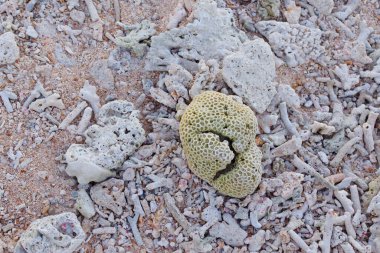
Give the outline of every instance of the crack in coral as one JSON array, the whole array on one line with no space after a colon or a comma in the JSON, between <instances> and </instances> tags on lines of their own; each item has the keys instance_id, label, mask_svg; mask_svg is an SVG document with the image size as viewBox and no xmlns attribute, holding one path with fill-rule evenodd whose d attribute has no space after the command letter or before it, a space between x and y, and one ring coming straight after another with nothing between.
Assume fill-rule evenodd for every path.
<instances>
[{"instance_id":1,"label":"crack in coral","mask_svg":"<svg viewBox=\"0 0 380 253\"><path fill-rule=\"evenodd\" d=\"M234 153L234 157L230 163L222 170L218 171L217 172L213 178L212 180L214 181L218 179L220 176L228 174L231 171L235 168L236 159L238 154L235 150L232 145L233 141L230 138L223 135L214 131L204 131L206 132L201 132L207 134L207 133L211 133L216 135L219 137L219 141L224 143L225 139L228 143L229 149Z\"/></svg>"}]
</instances>

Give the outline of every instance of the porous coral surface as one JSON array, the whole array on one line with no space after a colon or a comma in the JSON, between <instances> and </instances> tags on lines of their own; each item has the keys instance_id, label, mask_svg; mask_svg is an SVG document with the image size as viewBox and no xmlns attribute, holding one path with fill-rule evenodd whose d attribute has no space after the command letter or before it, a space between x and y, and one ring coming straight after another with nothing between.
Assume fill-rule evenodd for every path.
<instances>
[{"instance_id":1,"label":"porous coral surface","mask_svg":"<svg viewBox=\"0 0 380 253\"><path fill-rule=\"evenodd\" d=\"M180 127L180 134L182 143L190 168L196 175L205 180L212 185L222 193L230 196L239 197L243 197L253 192L257 186L261 179L261 152L257 147L255 141L255 136L257 129L257 122L253 111L248 107L234 100L230 97L221 93L210 91L206 91L196 97L186 110L181 120Z\"/></svg>"}]
</instances>

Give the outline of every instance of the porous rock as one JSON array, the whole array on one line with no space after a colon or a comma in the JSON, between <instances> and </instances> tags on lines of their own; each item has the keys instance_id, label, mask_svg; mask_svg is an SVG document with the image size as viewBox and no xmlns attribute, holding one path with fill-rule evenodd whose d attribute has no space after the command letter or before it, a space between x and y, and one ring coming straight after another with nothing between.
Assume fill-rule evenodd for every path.
<instances>
[{"instance_id":1,"label":"porous rock","mask_svg":"<svg viewBox=\"0 0 380 253\"><path fill-rule=\"evenodd\" d=\"M15 35L11 32L7 32L0 35L0 65L11 64L15 62L19 57L20 51L15 39Z\"/></svg>"},{"instance_id":2,"label":"porous rock","mask_svg":"<svg viewBox=\"0 0 380 253\"><path fill-rule=\"evenodd\" d=\"M206 60L213 59L221 60L225 55L238 50L240 46L247 38L244 32L237 29L232 10L225 8L218 8L216 2L209 0L200 0L195 4L193 14L194 18L192 22L183 27L171 29L151 38L151 46L147 56L145 68L150 71L167 71L170 64L179 64L190 71L196 71L198 66L197 62L202 59Z\"/></svg>"},{"instance_id":3,"label":"porous rock","mask_svg":"<svg viewBox=\"0 0 380 253\"><path fill-rule=\"evenodd\" d=\"M297 24L290 24L286 22L268 21L261 21L255 24L257 29L263 36L267 38L275 54L286 62L287 66L294 67L306 63L310 60L316 60L325 52L325 48L321 44L322 31L315 28L311 28Z\"/></svg>"},{"instance_id":4,"label":"porous rock","mask_svg":"<svg viewBox=\"0 0 380 253\"><path fill-rule=\"evenodd\" d=\"M261 159L262 155L255 142L255 137L257 129L257 120L252 110L247 106L235 101L232 97L213 91L205 91L199 95L190 103L181 119L180 126L180 136L182 144L190 169L198 176L209 183L222 193L226 195L240 198L252 193L258 185L261 179Z\"/></svg>"},{"instance_id":5,"label":"porous rock","mask_svg":"<svg viewBox=\"0 0 380 253\"><path fill-rule=\"evenodd\" d=\"M156 33L155 24L154 24L147 20L143 20L141 23L132 25L123 25L124 29L131 31L124 37L118 37L114 40L118 46L126 48L132 51L135 55L140 57L144 55L147 47L147 43L146 41Z\"/></svg>"},{"instance_id":6,"label":"porous rock","mask_svg":"<svg viewBox=\"0 0 380 253\"><path fill-rule=\"evenodd\" d=\"M278 17L280 14L281 1L279 0L259 0L258 3L257 11L260 16L264 19L272 19Z\"/></svg>"},{"instance_id":7,"label":"porous rock","mask_svg":"<svg viewBox=\"0 0 380 253\"><path fill-rule=\"evenodd\" d=\"M271 102L272 99L276 93L276 86L273 81L275 77L275 58L269 45L263 39L255 39L257 40L245 42L238 52L232 54L225 57L223 61L223 65L222 74L224 79L227 84L234 92L234 93L243 98L244 102L248 104L252 108L259 113L263 113Z\"/></svg>"},{"instance_id":8,"label":"porous rock","mask_svg":"<svg viewBox=\"0 0 380 253\"><path fill-rule=\"evenodd\" d=\"M112 211L117 215L121 215L123 211L123 208L126 204L124 193L124 181L120 179L111 178L111 179L96 185L91 188L90 193L92 199L95 203Z\"/></svg>"},{"instance_id":9,"label":"porous rock","mask_svg":"<svg viewBox=\"0 0 380 253\"><path fill-rule=\"evenodd\" d=\"M85 131L84 135L86 139L85 144L72 144L65 154L65 158L68 165L66 171L68 175L77 177L79 183L84 184L91 182L100 182L110 177L115 175L115 171L121 167L126 158L132 154L145 140L145 132L137 117L140 111L134 110L133 104L127 101L115 100L105 105L100 109L98 117L98 124L92 125Z\"/></svg>"},{"instance_id":10,"label":"porous rock","mask_svg":"<svg viewBox=\"0 0 380 253\"><path fill-rule=\"evenodd\" d=\"M76 251L84 240L85 238L85 234L75 214L68 212L60 214L49 216L33 221L25 232L21 236L14 250L15 253L39 253L43 252L66 253L70 253Z\"/></svg>"}]
</instances>

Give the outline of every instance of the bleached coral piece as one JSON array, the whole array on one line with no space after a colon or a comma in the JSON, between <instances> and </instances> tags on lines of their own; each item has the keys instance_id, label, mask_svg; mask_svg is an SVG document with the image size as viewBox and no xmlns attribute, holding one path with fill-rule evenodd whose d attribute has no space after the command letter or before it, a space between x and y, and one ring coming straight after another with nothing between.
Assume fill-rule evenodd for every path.
<instances>
[{"instance_id":1,"label":"bleached coral piece","mask_svg":"<svg viewBox=\"0 0 380 253\"><path fill-rule=\"evenodd\" d=\"M130 50L139 57L143 56L146 50L147 46L146 40L150 39L156 32L155 28L156 25L147 20L143 20L142 22L137 24L131 25L125 25L119 22L117 24L122 27L126 30L131 30L125 37L119 37L115 38L115 42L118 46L126 48Z\"/></svg>"},{"instance_id":2,"label":"bleached coral piece","mask_svg":"<svg viewBox=\"0 0 380 253\"><path fill-rule=\"evenodd\" d=\"M101 183L94 185L90 190L90 195L93 201L98 205L109 209L113 211L117 215L121 215L123 211L123 207L126 206L126 200L124 194L124 181L120 179L112 178Z\"/></svg>"},{"instance_id":3,"label":"bleached coral piece","mask_svg":"<svg viewBox=\"0 0 380 253\"><path fill-rule=\"evenodd\" d=\"M268 108L268 111L274 111L277 106L280 102L286 102L286 105L291 107L294 108L300 108L300 98L298 94L296 92L290 85L284 84L279 84L277 87L277 92L273 99L272 99L271 103Z\"/></svg>"},{"instance_id":4,"label":"bleached coral piece","mask_svg":"<svg viewBox=\"0 0 380 253\"><path fill-rule=\"evenodd\" d=\"M72 253L78 249L85 238L85 234L75 214L68 212L55 215L49 216L33 221L25 232L21 236L17 244L14 252L22 252L33 253L44 252L67 253Z\"/></svg>"},{"instance_id":5,"label":"bleached coral piece","mask_svg":"<svg viewBox=\"0 0 380 253\"><path fill-rule=\"evenodd\" d=\"M311 4L313 6L318 10L319 14L326 15L327 15L331 14L332 10L334 7L334 0L308 0L307 2Z\"/></svg>"},{"instance_id":6,"label":"bleached coral piece","mask_svg":"<svg viewBox=\"0 0 380 253\"><path fill-rule=\"evenodd\" d=\"M26 110L33 101L41 96L45 97L45 98L52 94L52 92L48 91L46 91L40 82L37 82L35 87L31 93L22 106L23 110Z\"/></svg>"},{"instance_id":7,"label":"bleached coral piece","mask_svg":"<svg viewBox=\"0 0 380 253\"><path fill-rule=\"evenodd\" d=\"M171 178L161 177L160 177L156 175L148 175L149 179L150 179L154 182L148 184L146 187L147 190L153 190L160 187L166 187L170 189L171 188L174 186L174 183L172 179Z\"/></svg>"},{"instance_id":8,"label":"bleached coral piece","mask_svg":"<svg viewBox=\"0 0 380 253\"><path fill-rule=\"evenodd\" d=\"M176 28L181 21L185 18L187 14L183 1L179 1L179 2L174 10L172 15L170 17L166 27L167 29L171 29Z\"/></svg>"},{"instance_id":9,"label":"bleached coral piece","mask_svg":"<svg viewBox=\"0 0 380 253\"><path fill-rule=\"evenodd\" d=\"M272 158L273 157L280 157L289 155L293 154L299 150L301 148L302 144L302 139L298 137L294 136L289 140L278 147L277 147L271 151Z\"/></svg>"},{"instance_id":10,"label":"bleached coral piece","mask_svg":"<svg viewBox=\"0 0 380 253\"><path fill-rule=\"evenodd\" d=\"M344 90L348 90L352 89L352 87L359 83L359 75L351 74L349 74L349 69L347 65L345 64L341 64L336 66L334 72L339 78L342 83L342 87Z\"/></svg>"},{"instance_id":11,"label":"bleached coral piece","mask_svg":"<svg viewBox=\"0 0 380 253\"><path fill-rule=\"evenodd\" d=\"M98 95L96 93L97 90L95 86L88 84L90 83L86 80L82 89L80 89L80 97L86 101L90 104L96 117L98 116L100 105L100 99Z\"/></svg>"},{"instance_id":12,"label":"bleached coral piece","mask_svg":"<svg viewBox=\"0 0 380 253\"><path fill-rule=\"evenodd\" d=\"M81 119L78 125L77 129L77 133L81 135L83 134L90 124L90 122L92 115L92 111L93 111L91 107L86 107L84 111Z\"/></svg>"},{"instance_id":13,"label":"bleached coral piece","mask_svg":"<svg viewBox=\"0 0 380 253\"><path fill-rule=\"evenodd\" d=\"M265 230L259 230L258 232L251 237L246 239L244 243L249 244L249 248L248 248L250 252L259 252L262 247L265 243L266 242L265 235L266 235Z\"/></svg>"},{"instance_id":14,"label":"bleached coral piece","mask_svg":"<svg viewBox=\"0 0 380 253\"><path fill-rule=\"evenodd\" d=\"M210 235L215 237L220 238L227 244L233 246L240 246L244 245L244 241L247 236L247 232L241 228L240 227L236 221L230 214L226 213L223 216L223 218L224 222L220 222L214 225L209 231Z\"/></svg>"},{"instance_id":15,"label":"bleached coral piece","mask_svg":"<svg viewBox=\"0 0 380 253\"><path fill-rule=\"evenodd\" d=\"M0 35L0 66L8 64L13 64L20 56L20 50L17 44L16 39L16 38L13 32L6 32Z\"/></svg>"},{"instance_id":16,"label":"bleached coral piece","mask_svg":"<svg viewBox=\"0 0 380 253\"><path fill-rule=\"evenodd\" d=\"M372 78L374 79L376 83L380 84L380 58L379 58L374 66L372 70L368 71L361 71L360 73L361 77L365 77Z\"/></svg>"},{"instance_id":17,"label":"bleached coral piece","mask_svg":"<svg viewBox=\"0 0 380 253\"><path fill-rule=\"evenodd\" d=\"M164 78L165 85L171 96L176 100L180 97L184 97L187 101L189 98L188 89L193 78L192 74L185 69L180 65L176 64L171 64L169 67L168 72L169 74Z\"/></svg>"},{"instance_id":18,"label":"bleached coral piece","mask_svg":"<svg viewBox=\"0 0 380 253\"><path fill-rule=\"evenodd\" d=\"M159 88L152 87L151 89L150 87L150 93L153 98L158 102L170 108L175 109L176 107L176 102L172 97L172 96L163 90Z\"/></svg>"},{"instance_id":19,"label":"bleached coral piece","mask_svg":"<svg viewBox=\"0 0 380 253\"><path fill-rule=\"evenodd\" d=\"M180 211L176 205L175 206L175 201L173 197L168 193L164 193L164 199L167 210L169 211L174 218L180 225L180 226L184 229L185 233L189 234L192 227L191 225L186 218Z\"/></svg>"},{"instance_id":20,"label":"bleached coral piece","mask_svg":"<svg viewBox=\"0 0 380 253\"><path fill-rule=\"evenodd\" d=\"M359 0L349 0L345 6L343 6L342 10L338 12L335 12L334 15L335 16L341 20L343 21L346 20L349 15L351 15L354 10L359 6L361 1Z\"/></svg>"},{"instance_id":21,"label":"bleached coral piece","mask_svg":"<svg viewBox=\"0 0 380 253\"><path fill-rule=\"evenodd\" d=\"M278 179L282 180L284 184L280 187L278 189L275 193L275 194L280 196L286 200L290 199L294 195L294 191L297 189L302 189L302 185L301 183L304 179L304 175L299 173L293 172L284 172L278 176Z\"/></svg>"},{"instance_id":22,"label":"bleached coral piece","mask_svg":"<svg viewBox=\"0 0 380 253\"><path fill-rule=\"evenodd\" d=\"M88 10L90 14L91 20L94 22L101 20L100 19L99 15L95 6L92 0L85 0L85 2L87 6ZM79 4L78 5L79 7Z\"/></svg>"},{"instance_id":23,"label":"bleached coral piece","mask_svg":"<svg viewBox=\"0 0 380 253\"><path fill-rule=\"evenodd\" d=\"M218 61L214 60L215 59L211 59L206 61L202 60L199 62L198 67L199 69L194 78L194 80L189 92L190 97L193 98L198 95L203 91L201 90L213 90L213 83L216 77L219 72L219 66Z\"/></svg>"},{"instance_id":24,"label":"bleached coral piece","mask_svg":"<svg viewBox=\"0 0 380 253\"><path fill-rule=\"evenodd\" d=\"M259 113L263 113L271 102L276 93L276 84L273 82L276 75L275 70L275 57L271 50L269 45L262 39L257 39L255 40L244 43L238 52L229 55L224 58L222 72L223 78L227 84L238 96L242 97L244 102Z\"/></svg>"},{"instance_id":25,"label":"bleached coral piece","mask_svg":"<svg viewBox=\"0 0 380 253\"><path fill-rule=\"evenodd\" d=\"M244 32L238 30L235 25L233 13L230 9L222 8L218 8L216 2L209 0L199 0L195 5L192 14L194 18L192 22L183 27L175 28L152 37L151 47L148 53L145 68L150 71L167 71L170 64L179 64L189 71L197 69L197 62L202 59L206 60L213 59L220 60L226 55L232 52L237 51L240 46L247 38Z\"/></svg>"},{"instance_id":26,"label":"bleached coral piece","mask_svg":"<svg viewBox=\"0 0 380 253\"><path fill-rule=\"evenodd\" d=\"M13 108L11 102L10 104L10 100L13 100L17 99L17 95L10 90L11 89L5 89L1 91L0 92L0 96L7 111L9 113L13 112Z\"/></svg>"},{"instance_id":27,"label":"bleached coral piece","mask_svg":"<svg viewBox=\"0 0 380 253\"><path fill-rule=\"evenodd\" d=\"M267 38L275 54L286 62L288 66L293 67L306 63L311 60L317 60L325 52L325 48L321 44L322 31L315 28L311 28L297 24L290 24L285 22L269 21L261 21L255 24L257 29L263 36Z\"/></svg>"},{"instance_id":28,"label":"bleached coral piece","mask_svg":"<svg viewBox=\"0 0 380 253\"><path fill-rule=\"evenodd\" d=\"M349 152L353 145L357 143L361 138L357 137L355 137L348 141L341 147L336 155L333 160L330 161L330 165L333 167L337 167L340 163L346 154Z\"/></svg>"},{"instance_id":29,"label":"bleached coral piece","mask_svg":"<svg viewBox=\"0 0 380 253\"><path fill-rule=\"evenodd\" d=\"M85 131L84 135L86 139L85 144L72 144L67 151L65 155L66 161L68 165L65 171L71 176L76 176L79 183L83 184L91 182L100 182L111 176L115 175L115 171L121 167L126 158L132 154L145 140L145 132L141 124L137 118L139 111L134 110L132 103L126 101L116 100L105 105L100 109L98 119L98 124L92 125Z\"/></svg>"},{"instance_id":30,"label":"bleached coral piece","mask_svg":"<svg viewBox=\"0 0 380 253\"><path fill-rule=\"evenodd\" d=\"M29 105L29 109L39 112L43 112L47 107L55 107L61 109L65 109L65 106L62 101L59 94L55 93L54 93L49 96L45 98L38 99L33 102Z\"/></svg>"},{"instance_id":31,"label":"bleached coral piece","mask_svg":"<svg viewBox=\"0 0 380 253\"><path fill-rule=\"evenodd\" d=\"M372 59L367 55L365 43L361 42L353 41L355 42L346 43L343 48L342 50L339 50L334 53L334 58L343 61L353 60L355 63L363 64L367 64L372 63Z\"/></svg>"},{"instance_id":32,"label":"bleached coral piece","mask_svg":"<svg viewBox=\"0 0 380 253\"><path fill-rule=\"evenodd\" d=\"M311 127L312 132L315 133L319 133L323 135L329 135L333 134L336 130L334 126L329 126L323 123L322 123L315 121L314 122Z\"/></svg>"},{"instance_id":33,"label":"bleached coral piece","mask_svg":"<svg viewBox=\"0 0 380 253\"><path fill-rule=\"evenodd\" d=\"M264 115L259 115L257 116L258 120L258 123L260 127L263 131L265 133L270 133L271 131L271 127L277 124L278 116L279 115L266 114Z\"/></svg>"},{"instance_id":34,"label":"bleached coral piece","mask_svg":"<svg viewBox=\"0 0 380 253\"><path fill-rule=\"evenodd\" d=\"M257 31L256 30L254 24L254 22L250 16L248 15L246 10L244 9L240 9L242 10L238 10L238 20L241 25L247 30L253 32Z\"/></svg>"},{"instance_id":35,"label":"bleached coral piece","mask_svg":"<svg viewBox=\"0 0 380 253\"><path fill-rule=\"evenodd\" d=\"M59 129L66 129L73 120L87 107L87 103L84 101L83 101L77 105L65 118L59 125Z\"/></svg>"},{"instance_id":36,"label":"bleached coral piece","mask_svg":"<svg viewBox=\"0 0 380 253\"><path fill-rule=\"evenodd\" d=\"M285 1L285 10L283 10L283 14L285 17L288 23L293 24L298 24L300 16L301 16L301 7L296 5L295 2L296 1L291 0L289 1Z\"/></svg>"},{"instance_id":37,"label":"bleached coral piece","mask_svg":"<svg viewBox=\"0 0 380 253\"><path fill-rule=\"evenodd\" d=\"M335 196L339 201L342 205L345 211L349 213L349 214L353 214L354 212L353 206L353 202L347 197L348 193L345 191L343 190L339 191L338 190L334 191L334 193Z\"/></svg>"}]
</instances>

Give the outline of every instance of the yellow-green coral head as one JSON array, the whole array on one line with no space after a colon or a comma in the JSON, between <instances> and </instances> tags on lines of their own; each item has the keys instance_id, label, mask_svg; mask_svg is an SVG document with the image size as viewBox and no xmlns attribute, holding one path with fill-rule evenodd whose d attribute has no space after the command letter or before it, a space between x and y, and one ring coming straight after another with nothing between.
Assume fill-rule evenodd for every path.
<instances>
[{"instance_id":1,"label":"yellow-green coral head","mask_svg":"<svg viewBox=\"0 0 380 253\"><path fill-rule=\"evenodd\" d=\"M190 168L197 176L206 181L222 193L229 196L240 198L244 197L254 192L260 182L262 173L261 164L262 155L255 142L255 137L257 129L257 120L252 110L247 106L234 100L232 97L218 92L210 91L206 91L195 97L186 110L181 119L180 126L180 136L183 148Z\"/></svg>"}]
</instances>

